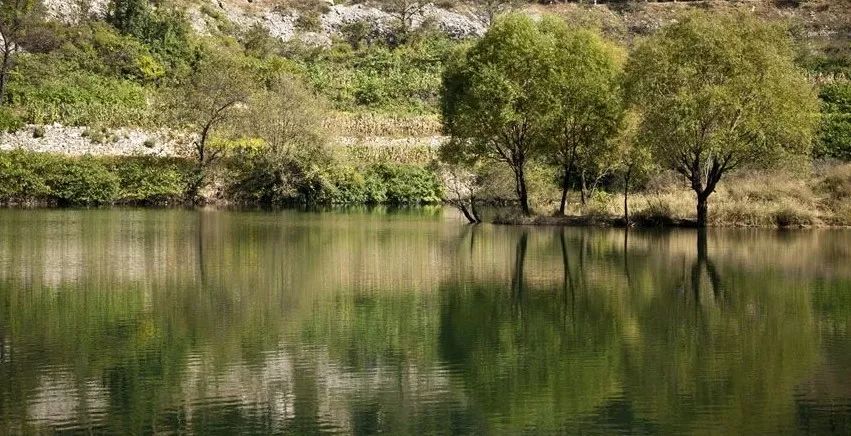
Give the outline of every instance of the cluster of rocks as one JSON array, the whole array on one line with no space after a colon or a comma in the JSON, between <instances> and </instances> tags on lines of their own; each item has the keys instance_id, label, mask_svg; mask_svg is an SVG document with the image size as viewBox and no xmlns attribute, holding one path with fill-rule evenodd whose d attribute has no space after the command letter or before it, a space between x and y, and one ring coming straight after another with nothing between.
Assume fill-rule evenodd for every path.
<instances>
[{"instance_id":1,"label":"cluster of rocks","mask_svg":"<svg viewBox=\"0 0 851 436\"><path fill-rule=\"evenodd\" d=\"M392 15L377 8L362 4L346 5L329 5L326 11L319 16L319 27L314 31L303 31L298 29L299 10L258 6L249 8L233 2L218 2L214 1L203 6L192 8L187 12L194 31L203 34L210 33L212 26L216 25L215 21L222 18L241 29L248 29L254 26L265 28L273 37L286 41L296 39L315 45L329 45L333 38L342 36L343 30L347 26L354 23L363 23L368 27L370 38L392 39L398 19ZM481 35L485 32L486 26L481 18L472 13L465 13L446 10L430 4L424 7L421 12L412 17L411 24L413 28L417 28L427 21L431 21L438 29L453 38L462 38ZM209 16L212 10L215 16Z\"/></svg>"},{"instance_id":2,"label":"cluster of rocks","mask_svg":"<svg viewBox=\"0 0 851 436\"><path fill-rule=\"evenodd\" d=\"M76 22L83 17L94 17L101 18L105 16L107 12L109 0L42 0L42 2L46 15L51 19L67 23L71 23Z\"/></svg>"},{"instance_id":3,"label":"cluster of rocks","mask_svg":"<svg viewBox=\"0 0 851 436\"><path fill-rule=\"evenodd\" d=\"M169 130L150 131L134 128L123 128L108 130L95 130L84 127L64 126L60 124L38 126L31 125L12 133L0 133L0 150L11 150L20 149L28 151L54 153L77 156L85 155L110 156L144 155L166 157L185 156L191 144L191 138Z\"/></svg>"},{"instance_id":4,"label":"cluster of rocks","mask_svg":"<svg viewBox=\"0 0 851 436\"><path fill-rule=\"evenodd\" d=\"M15 132L0 134L0 150L6 151L17 150L62 154L73 156L91 155L96 156L137 156L186 157L192 154L191 146L193 137L189 134L166 129L156 130L146 130L138 128L96 129L84 127L57 125L29 125ZM357 148L361 147L380 148L402 148L421 147L436 149L446 140L444 136L431 135L422 137L385 137L381 136L363 137L340 136L331 140L330 145L336 148Z\"/></svg>"},{"instance_id":5,"label":"cluster of rocks","mask_svg":"<svg viewBox=\"0 0 851 436\"><path fill-rule=\"evenodd\" d=\"M300 14L298 10L268 3L251 3L234 0L207 0L203 3L190 5L186 11L189 22L195 31L202 34L208 34L219 25L219 20L225 20L237 29L246 30L254 26L265 28L273 37L286 41L296 38L315 45L329 45L333 37L340 37L345 26L362 21L370 28L372 37L392 39L397 20L394 16L378 8L361 4L346 5L330 3L318 19L320 24L316 30L304 31L299 29L297 23ZM454 38L461 38L483 34L486 29L484 21L472 11L451 11L429 4L412 18L412 27L417 28L429 19L440 30ZM47 15L53 19L64 22L76 22L83 16L103 17L106 13L109 0L43 0Z\"/></svg>"}]
</instances>

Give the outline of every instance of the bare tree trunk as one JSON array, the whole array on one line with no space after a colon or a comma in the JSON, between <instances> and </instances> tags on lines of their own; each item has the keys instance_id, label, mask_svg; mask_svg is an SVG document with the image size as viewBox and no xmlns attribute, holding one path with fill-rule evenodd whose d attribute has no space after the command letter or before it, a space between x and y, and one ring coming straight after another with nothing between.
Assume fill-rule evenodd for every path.
<instances>
[{"instance_id":1,"label":"bare tree trunk","mask_svg":"<svg viewBox=\"0 0 851 436\"><path fill-rule=\"evenodd\" d=\"M8 73L10 69L12 58L12 49L8 41L5 41L4 46L4 51L3 55L2 64L0 64L0 107L5 103L5 96L7 84L8 77ZM4 34L4 39L6 38Z\"/></svg>"},{"instance_id":2,"label":"bare tree trunk","mask_svg":"<svg viewBox=\"0 0 851 436\"><path fill-rule=\"evenodd\" d=\"M477 222L475 218L470 212L466 206L462 203L459 203L458 207L459 209L468 221L470 224L474 224Z\"/></svg>"},{"instance_id":3,"label":"bare tree trunk","mask_svg":"<svg viewBox=\"0 0 851 436\"><path fill-rule=\"evenodd\" d=\"M707 226L708 208L708 199L709 193L703 192L697 193L697 226L700 228L704 228Z\"/></svg>"},{"instance_id":4,"label":"bare tree trunk","mask_svg":"<svg viewBox=\"0 0 851 436\"><path fill-rule=\"evenodd\" d=\"M527 188L526 184L524 168L522 166L518 166L516 174L516 186L518 198L520 202L521 209L524 215L531 215L531 210L529 206Z\"/></svg>"},{"instance_id":5,"label":"bare tree trunk","mask_svg":"<svg viewBox=\"0 0 851 436\"><path fill-rule=\"evenodd\" d=\"M587 187L586 182L585 171L582 171L580 175L581 181L581 204L583 208L586 206L587 200Z\"/></svg>"},{"instance_id":6,"label":"bare tree trunk","mask_svg":"<svg viewBox=\"0 0 851 436\"><path fill-rule=\"evenodd\" d=\"M570 175L570 171L571 165L565 165L564 170L564 175L562 187L562 194L559 209L559 215L565 215L569 186Z\"/></svg>"},{"instance_id":7,"label":"bare tree trunk","mask_svg":"<svg viewBox=\"0 0 851 436\"><path fill-rule=\"evenodd\" d=\"M476 223L480 223L483 221L482 220L476 208L476 200L474 196L470 196L470 210L473 216L476 221Z\"/></svg>"}]
</instances>

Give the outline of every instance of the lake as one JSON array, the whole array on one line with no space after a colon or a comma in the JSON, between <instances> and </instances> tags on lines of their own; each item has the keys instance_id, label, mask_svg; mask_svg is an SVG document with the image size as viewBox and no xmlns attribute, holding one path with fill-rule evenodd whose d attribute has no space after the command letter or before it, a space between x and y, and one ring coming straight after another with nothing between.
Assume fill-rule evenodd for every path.
<instances>
[{"instance_id":1,"label":"lake","mask_svg":"<svg viewBox=\"0 0 851 436\"><path fill-rule=\"evenodd\" d=\"M837 433L851 433L851 230L711 230L700 236L696 230L637 230L467 225L451 211L442 209L256 212L116 209L112 210L0 210L0 433L56 432L107 433L463 434L618 433Z\"/></svg>"}]
</instances>

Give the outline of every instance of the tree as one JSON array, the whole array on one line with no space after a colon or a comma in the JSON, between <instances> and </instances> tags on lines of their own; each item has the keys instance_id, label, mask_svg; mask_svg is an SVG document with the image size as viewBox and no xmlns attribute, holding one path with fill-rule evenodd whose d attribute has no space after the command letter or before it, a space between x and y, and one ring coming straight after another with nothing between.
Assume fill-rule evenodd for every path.
<instances>
[{"instance_id":1,"label":"tree","mask_svg":"<svg viewBox=\"0 0 851 436\"><path fill-rule=\"evenodd\" d=\"M476 199L486 182L485 178L480 169L480 162L473 156L466 156L453 147L454 143L450 140L439 148L439 160L437 168L446 189L447 196L446 200L449 204L458 209L471 224L481 223L482 220L476 208Z\"/></svg>"},{"instance_id":2,"label":"tree","mask_svg":"<svg viewBox=\"0 0 851 436\"><path fill-rule=\"evenodd\" d=\"M818 110L818 101L804 74L794 63L791 43L783 28L745 15L709 15L702 13L687 16L637 45L627 64L627 94L642 116L638 136L652 151L662 165L676 171L688 180L697 197L697 225L703 227L707 224L708 200L722 176L732 170L747 166L770 164L786 153L805 154L809 152Z\"/></svg>"},{"instance_id":3,"label":"tree","mask_svg":"<svg viewBox=\"0 0 851 436\"><path fill-rule=\"evenodd\" d=\"M327 118L326 107L299 82L286 75L280 73L270 80L269 88L252 96L238 132L234 156L235 179L232 188L245 200L267 204L279 204L297 199L309 201L314 199L323 189L322 173L330 164L331 156L325 148L326 134L321 121Z\"/></svg>"},{"instance_id":4,"label":"tree","mask_svg":"<svg viewBox=\"0 0 851 436\"><path fill-rule=\"evenodd\" d=\"M252 94L251 80L247 71L223 55L213 53L201 61L189 79L174 95L172 106L180 124L197 134L192 144L196 165L195 176L186 191L190 200L197 201L200 188L204 186L209 167L220 158L224 148L211 145L211 138L217 135L225 135L237 126L240 114L244 112L245 106Z\"/></svg>"},{"instance_id":5,"label":"tree","mask_svg":"<svg viewBox=\"0 0 851 436\"><path fill-rule=\"evenodd\" d=\"M451 60L444 73L441 98L442 121L445 132L451 137L451 144L455 153L471 156L481 160L506 163L515 175L515 189L523 214L530 214L525 169L528 161L542 150L548 98L545 80L549 65L546 64L548 53L554 46L550 35L542 30L542 25L525 16L510 15L498 19L483 37L465 53Z\"/></svg>"},{"instance_id":6,"label":"tree","mask_svg":"<svg viewBox=\"0 0 851 436\"><path fill-rule=\"evenodd\" d=\"M125 34L140 35L144 32L150 20L151 11L149 7L148 0L111 0L108 5L106 17L106 21L113 25L116 29Z\"/></svg>"},{"instance_id":7,"label":"tree","mask_svg":"<svg viewBox=\"0 0 851 436\"><path fill-rule=\"evenodd\" d=\"M656 167L650 150L644 142L639 141L637 137L638 117L632 112L625 117L625 125L617 139L618 168L623 184L623 205L624 211L623 218L625 227L630 227L629 195L633 182L638 179L647 177Z\"/></svg>"},{"instance_id":8,"label":"tree","mask_svg":"<svg viewBox=\"0 0 851 436\"><path fill-rule=\"evenodd\" d=\"M472 169L459 165L440 165L440 172L447 194L446 202L458 209L470 224L476 224L482 222L481 218L478 214L476 208L476 194L480 186L478 175Z\"/></svg>"},{"instance_id":9,"label":"tree","mask_svg":"<svg viewBox=\"0 0 851 436\"><path fill-rule=\"evenodd\" d=\"M508 12L518 6L520 2L516 0L473 0L472 2L473 6L477 8L487 24L491 24L498 15Z\"/></svg>"},{"instance_id":10,"label":"tree","mask_svg":"<svg viewBox=\"0 0 851 436\"><path fill-rule=\"evenodd\" d=\"M399 37L399 41L405 41L413 27L413 21L415 17L422 14L425 9L431 2L427 0L378 0L381 9L394 17L397 21Z\"/></svg>"},{"instance_id":11,"label":"tree","mask_svg":"<svg viewBox=\"0 0 851 436\"><path fill-rule=\"evenodd\" d=\"M562 194L558 213L564 215L573 170L579 167L582 185L583 205L586 192L586 175L595 174L594 179L598 180L607 173L610 166L605 161L614 145L611 140L618 131L623 114L620 92L621 72L620 51L616 46L603 40L599 35L589 30L569 28L562 20L546 19L544 23L547 32L551 33L555 43L551 61L552 71L547 76L555 109L551 114L552 158L562 171Z\"/></svg>"},{"instance_id":12,"label":"tree","mask_svg":"<svg viewBox=\"0 0 851 436\"><path fill-rule=\"evenodd\" d=\"M0 6L0 50L2 57L0 64L0 105L4 105L8 76L13 66L16 55L20 48L19 43L29 27L41 13L40 3L36 0L1 0Z\"/></svg>"}]
</instances>

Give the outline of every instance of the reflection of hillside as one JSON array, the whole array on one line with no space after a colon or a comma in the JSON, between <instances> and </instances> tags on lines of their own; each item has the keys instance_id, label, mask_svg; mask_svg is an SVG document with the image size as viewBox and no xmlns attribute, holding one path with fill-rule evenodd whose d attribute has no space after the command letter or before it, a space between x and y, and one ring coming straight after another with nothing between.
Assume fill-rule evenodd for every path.
<instances>
[{"instance_id":1,"label":"reflection of hillside","mask_svg":"<svg viewBox=\"0 0 851 436\"><path fill-rule=\"evenodd\" d=\"M0 219L0 278L24 284L53 286L84 280L125 282L138 281L148 285L195 282L202 272L206 280L235 281L245 287L290 288L290 292L320 292L329 290L402 287L419 290L436 290L441 282L455 278L501 280L510 279L516 240L524 229L493 226L466 227L439 219L400 215L337 214L247 213L171 211L4 211ZM776 272L791 276L851 278L851 232L831 231L772 232L752 230L710 230L707 247L719 268L727 265L739 269ZM539 228L529 232L527 278L531 283L552 284L559 277L551 272L561 270L560 236L563 232L578 261L589 256L597 257L582 268L583 274L610 276L614 265L623 254L623 230ZM696 255L695 234L692 230L630 232L629 249L634 256L653 255L666 261L694 259Z\"/></svg>"},{"instance_id":2,"label":"reflection of hillside","mask_svg":"<svg viewBox=\"0 0 851 436\"><path fill-rule=\"evenodd\" d=\"M846 404L851 396L842 380L851 359L847 343L850 312L848 232L793 233L709 232L704 246L693 231L624 232L616 230L467 226L428 216L162 211L5 211L0 214L0 380L0 427L32 432L68 428L134 432L246 429L255 432L315 433L324 430L403 433L451 427L460 432L691 432L758 433L797 428L795 417L808 412L811 432L826 428L824 409L844 418L851 414L824 403Z\"/></svg>"}]
</instances>

